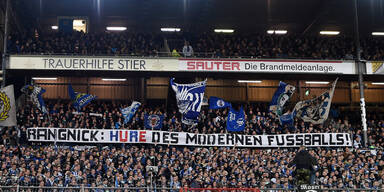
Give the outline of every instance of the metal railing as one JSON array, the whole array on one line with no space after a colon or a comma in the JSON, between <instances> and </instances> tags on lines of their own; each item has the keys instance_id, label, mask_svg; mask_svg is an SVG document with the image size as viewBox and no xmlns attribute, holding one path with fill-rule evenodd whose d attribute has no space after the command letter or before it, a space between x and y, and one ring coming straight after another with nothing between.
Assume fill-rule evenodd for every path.
<instances>
[{"instance_id":1,"label":"metal railing","mask_svg":"<svg viewBox=\"0 0 384 192\"><path fill-rule=\"evenodd\" d=\"M176 188L154 187L156 188L148 187L85 187L84 185L75 187L72 186L68 187L57 187L35 186L0 186L0 191L8 192L23 192L27 191L34 192L64 192L68 191L73 192L126 192L124 191L131 192L191 192L245 192L249 191L272 192L297 191L297 189L271 188ZM384 191L384 189L373 189L351 188L319 188L312 191L344 192L355 192L353 191L363 192Z\"/></svg>"}]
</instances>

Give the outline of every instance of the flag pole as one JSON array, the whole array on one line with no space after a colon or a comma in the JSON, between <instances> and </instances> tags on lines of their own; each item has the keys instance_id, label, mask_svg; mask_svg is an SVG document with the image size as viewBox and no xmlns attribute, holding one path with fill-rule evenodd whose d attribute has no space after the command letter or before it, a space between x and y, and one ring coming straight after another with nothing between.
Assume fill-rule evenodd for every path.
<instances>
[{"instance_id":1,"label":"flag pole","mask_svg":"<svg viewBox=\"0 0 384 192\"><path fill-rule=\"evenodd\" d=\"M47 111L47 114L46 114L48 118L49 124L50 126L52 121L51 120L51 116L49 115L49 111Z\"/></svg>"},{"instance_id":2,"label":"flag pole","mask_svg":"<svg viewBox=\"0 0 384 192\"><path fill-rule=\"evenodd\" d=\"M358 77L360 96L361 120L363 129L364 141L364 146L368 148L367 133L366 112L365 103L364 90L363 69L364 64L361 60L361 50L359 36L358 15L358 7L357 9L358 4L357 0L354 0L354 28L355 32L354 35L356 50L356 59L355 61L357 65L358 71Z\"/></svg>"},{"instance_id":3,"label":"flag pole","mask_svg":"<svg viewBox=\"0 0 384 192\"><path fill-rule=\"evenodd\" d=\"M10 5L10 0L7 0L6 3L5 13L4 22L4 30L3 45L2 70L2 80L1 87L4 88L6 84L6 63L7 49L8 31L8 21Z\"/></svg>"}]
</instances>

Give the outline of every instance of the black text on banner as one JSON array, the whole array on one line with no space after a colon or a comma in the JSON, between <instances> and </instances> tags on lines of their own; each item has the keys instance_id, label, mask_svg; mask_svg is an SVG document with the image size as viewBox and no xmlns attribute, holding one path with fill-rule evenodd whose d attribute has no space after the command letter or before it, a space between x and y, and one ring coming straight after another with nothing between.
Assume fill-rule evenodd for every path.
<instances>
[{"instance_id":1,"label":"black text on banner","mask_svg":"<svg viewBox=\"0 0 384 192\"><path fill-rule=\"evenodd\" d=\"M310 147L347 147L353 144L349 133L318 133L269 135L251 135L229 134L198 134L182 132L174 132L143 130L117 130L95 129L82 129L60 128L27 128L27 137L29 141L44 142L56 142L83 143L136 143L159 144L181 145L190 146L226 146L249 147L298 147L303 145Z\"/></svg>"}]
</instances>

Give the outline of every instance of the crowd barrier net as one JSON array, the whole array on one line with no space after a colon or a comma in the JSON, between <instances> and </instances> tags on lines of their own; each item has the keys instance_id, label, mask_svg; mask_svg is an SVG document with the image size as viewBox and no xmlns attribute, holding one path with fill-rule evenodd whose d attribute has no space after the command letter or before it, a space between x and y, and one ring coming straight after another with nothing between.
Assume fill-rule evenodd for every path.
<instances>
[{"instance_id":1,"label":"crowd barrier net","mask_svg":"<svg viewBox=\"0 0 384 192\"><path fill-rule=\"evenodd\" d=\"M180 188L179 192L260 192L260 190L256 188Z\"/></svg>"},{"instance_id":2,"label":"crowd barrier net","mask_svg":"<svg viewBox=\"0 0 384 192\"><path fill-rule=\"evenodd\" d=\"M384 191L384 189L361 189L339 188L331 188L311 190L286 189L278 188L261 188L263 189L255 188L162 188L154 187L156 188L148 187L89 187L81 186L75 187L71 186L67 187L58 187L36 186L0 186L0 192L283 192L287 191L292 192L292 191L319 192L373 192Z\"/></svg>"}]
</instances>

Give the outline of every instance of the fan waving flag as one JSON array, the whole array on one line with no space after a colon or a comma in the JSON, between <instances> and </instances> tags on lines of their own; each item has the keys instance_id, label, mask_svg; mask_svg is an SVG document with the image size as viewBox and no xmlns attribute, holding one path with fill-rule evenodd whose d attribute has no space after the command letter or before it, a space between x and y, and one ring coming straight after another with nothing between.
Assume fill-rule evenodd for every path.
<instances>
[{"instance_id":1,"label":"fan waving flag","mask_svg":"<svg viewBox=\"0 0 384 192\"><path fill-rule=\"evenodd\" d=\"M290 98L294 92L295 91L295 87L291 85L285 83L281 81L280 80L279 86L275 93L274 94L269 107L269 111L273 113L277 116L280 117L283 113L284 106L286 103Z\"/></svg>"},{"instance_id":2,"label":"fan waving flag","mask_svg":"<svg viewBox=\"0 0 384 192\"><path fill-rule=\"evenodd\" d=\"M212 97L209 98L209 108L212 109L218 109L228 107L232 105L228 102L227 102L220 98L212 96Z\"/></svg>"},{"instance_id":3,"label":"fan waving flag","mask_svg":"<svg viewBox=\"0 0 384 192\"><path fill-rule=\"evenodd\" d=\"M322 124L328 117L329 112L334 92L338 78L333 83L331 89L326 91L318 97L314 99L311 100L301 101L297 103L294 110L297 112L296 116L300 118L305 122L309 122L315 124Z\"/></svg>"},{"instance_id":4,"label":"fan waving flag","mask_svg":"<svg viewBox=\"0 0 384 192\"><path fill-rule=\"evenodd\" d=\"M124 124L125 124L129 123L137 111L138 109L141 105L141 103L136 101L133 101L131 105L131 106L121 109L121 113L123 114L124 120Z\"/></svg>"},{"instance_id":5,"label":"fan waving flag","mask_svg":"<svg viewBox=\"0 0 384 192\"><path fill-rule=\"evenodd\" d=\"M39 86L35 85L25 85L21 90L21 92L25 93L36 107L43 113L45 114L48 113L44 101L42 97L42 94L46 92L46 90Z\"/></svg>"},{"instance_id":6,"label":"fan waving flag","mask_svg":"<svg viewBox=\"0 0 384 192\"><path fill-rule=\"evenodd\" d=\"M144 117L144 124L145 128L150 129L154 129L158 130L162 128L162 124L164 119L164 116L162 115L158 115L154 114L150 115L145 114Z\"/></svg>"},{"instance_id":7,"label":"fan waving flag","mask_svg":"<svg viewBox=\"0 0 384 192\"><path fill-rule=\"evenodd\" d=\"M170 81L170 85L171 85L176 94L177 106L178 104L179 112L183 115L182 118L182 123L186 124L187 125L193 125L197 123L201 108L203 101L206 84L206 80L204 81L194 83L190 84L180 84L174 83L174 79L173 77Z\"/></svg>"},{"instance_id":8,"label":"fan waving flag","mask_svg":"<svg viewBox=\"0 0 384 192\"><path fill-rule=\"evenodd\" d=\"M242 106L239 111L234 110L230 105L230 110L227 119L227 130L232 132L236 132L243 131L245 127L245 116Z\"/></svg>"},{"instance_id":9,"label":"fan waving flag","mask_svg":"<svg viewBox=\"0 0 384 192\"><path fill-rule=\"evenodd\" d=\"M74 106L77 111L80 111L82 107L83 107L89 103L93 100L96 99L96 96L89 94L83 93L79 93L74 91L71 85L69 85L68 88L69 95L72 101Z\"/></svg>"},{"instance_id":10,"label":"fan waving flag","mask_svg":"<svg viewBox=\"0 0 384 192\"><path fill-rule=\"evenodd\" d=\"M8 85L10 86L5 87L0 90L0 126L15 126L17 125L16 116L16 108L14 96L14 86L12 85Z\"/></svg>"}]
</instances>

